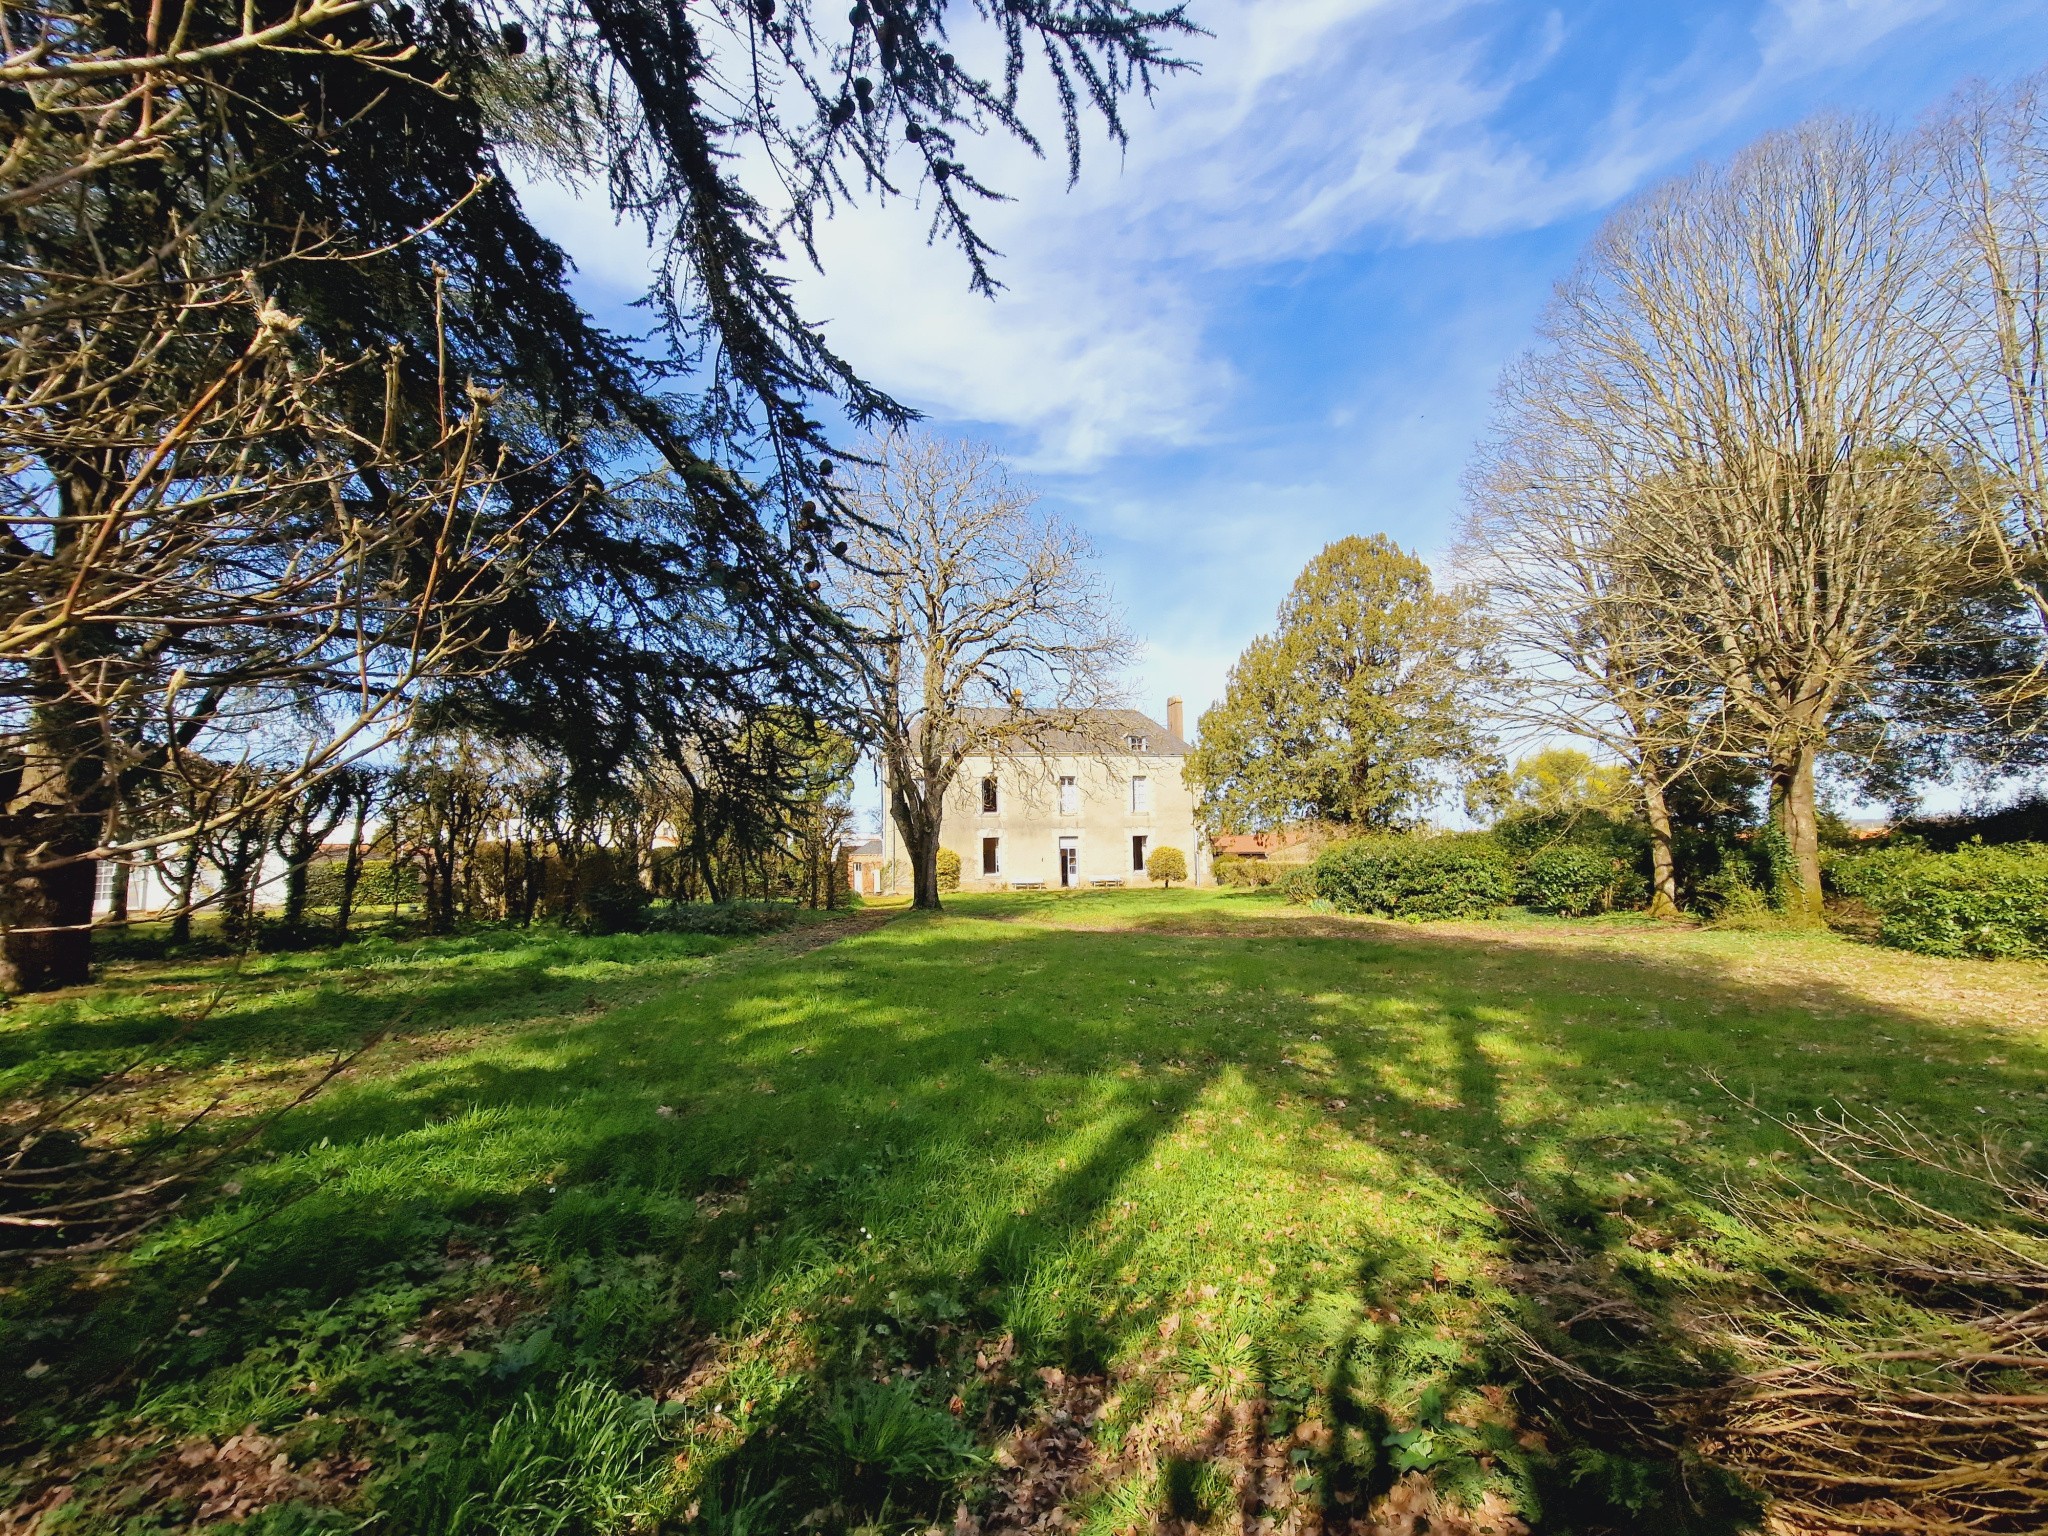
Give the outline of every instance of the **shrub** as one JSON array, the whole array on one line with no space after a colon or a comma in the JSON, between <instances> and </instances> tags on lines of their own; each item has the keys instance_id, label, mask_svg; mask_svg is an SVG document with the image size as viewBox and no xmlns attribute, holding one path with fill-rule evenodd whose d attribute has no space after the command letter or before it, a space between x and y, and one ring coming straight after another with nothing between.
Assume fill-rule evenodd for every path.
<instances>
[{"instance_id":1,"label":"shrub","mask_svg":"<svg viewBox=\"0 0 2048 1536\"><path fill-rule=\"evenodd\" d=\"M614 877L587 885L579 891L574 912L574 925L586 934L599 935L641 931L648 924L649 893L636 880Z\"/></svg>"},{"instance_id":2,"label":"shrub","mask_svg":"<svg viewBox=\"0 0 2048 1536\"><path fill-rule=\"evenodd\" d=\"M2019 957L2048 958L2048 844L2013 844L2002 846L1969 846L1952 853L1920 853L1904 858L1879 854L1842 862L1834 874L1840 890L1845 873L1855 893L1881 914L1880 941L1894 946L1940 956L1996 958Z\"/></svg>"},{"instance_id":3,"label":"shrub","mask_svg":"<svg viewBox=\"0 0 2048 1536\"><path fill-rule=\"evenodd\" d=\"M1530 856L1521 867L1517 890L1521 903L1535 912L1574 918L1608 910L1615 904L1621 873L1614 860L1590 848L1565 845L1546 848Z\"/></svg>"},{"instance_id":4,"label":"shrub","mask_svg":"<svg viewBox=\"0 0 2048 1536\"><path fill-rule=\"evenodd\" d=\"M1243 889L1263 887L1274 883L1281 869L1266 859L1249 859L1234 855L1227 855L1214 860L1213 874L1220 885Z\"/></svg>"},{"instance_id":5,"label":"shrub","mask_svg":"<svg viewBox=\"0 0 2048 1536\"><path fill-rule=\"evenodd\" d=\"M366 859L360 864L354 902L358 909L417 903L421 898L420 870L410 862L396 863L389 859ZM338 908L340 901L345 867L341 860L324 860L308 867L307 897L309 906L317 908Z\"/></svg>"},{"instance_id":6,"label":"shrub","mask_svg":"<svg viewBox=\"0 0 2048 1536\"><path fill-rule=\"evenodd\" d=\"M1188 878L1187 862L1181 850L1170 846L1163 846L1152 851L1146 862L1146 872L1149 879L1169 887L1176 881L1185 882Z\"/></svg>"},{"instance_id":7,"label":"shrub","mask_svg":"<svg viewBox=\"0 0 2048 1536\"><path fill-rule=\"evenodd\" d=\"M1317 898L1315 864L1282 865L1274 870L1270 883L1272 888L1291 904L1307 904Z\"/></svg>"},{"instance_id":8,"label":"shrub","mask_svg":"<svg viewBox=\"0 0 2048 1536\"><path fill-rule=\"evenodd\" d=\"M646 926L649 932L699 934L728 937L748 937L781 930L797 922L795 907L777 903L727 902L723 903L676 903L655 909L648 915Z\"/></svg>"},{"instance_id":9,"label":"shrub","mask_svg":"<svg viewBox=\"0 0 2048 1536\"><path fill-rule=\"evenodd\" d=\"M942 847L938 852L936 862L936 872L938 889L943 892L957 891L960 887L961 877L961 860L957 851Z\"/></svg>"},{"instance_id":10,"label":"shrub","mask_svg":"<svg viewBox=\"0 0 2048 1536\"><path fill-rule=\"evenodd\" d=\"M1861 902L1880 912L1897 900L1913 867L1928 857L1928 849L1913 838L1862 850L1843 850L1824 860L1824 883L1833 894Z\"/></svg>"},{"instance_id":11,"label":"shrub","mask_svg":"<svg viewBox=\"0 0 2048 1536\"><path fill-rule=\"evenodd\" d=\"M1339 845L1323 853L1313 864L1313 894L1341 911L1425 919L1487 916L1510 903L1514 895L1513 868L1498 848L1480 840L1378 838Z\"/></svg>"}]
</instances>

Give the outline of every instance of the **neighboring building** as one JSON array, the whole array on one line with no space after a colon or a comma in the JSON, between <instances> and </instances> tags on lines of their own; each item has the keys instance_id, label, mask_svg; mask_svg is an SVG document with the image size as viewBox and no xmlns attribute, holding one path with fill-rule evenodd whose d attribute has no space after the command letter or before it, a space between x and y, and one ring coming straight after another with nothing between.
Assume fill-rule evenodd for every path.
<instances>
[{"instance_id":1,"label":"neighboring building","mask_svg":"<svg viewBox=\"0 0 2048 1536\"><path fill-rule=\"evenodd\" d=\"M846 850L847 886L855 894L866 895L881 894L884 888L884 846L882 838L871 838Z\"/></svg>"},{"instance_id":2,"label":"neighboring building","mask_svg":"<svg viewBox=\"0 0 2048 1536\"><path fill-rule=\"evenodd\" d=\"M964 761L944 804L940 844L960 857L962 889L1046 888L1150 884L1144 865L1159 847L1177 847L1187 858L1191 883L1209 883L1209 866L1195 822L1195 796L1182 779L1189 746L1182 736L1182 703L1169 699L1165 726L1134 710L1090 710L1075 730L1051 731L1043 741L1005 756L971 755ZM911 889L911 869L892 819L884 825L882 864L891 889L903 894Z\"/></svg>"},{"instance_id":3,"label":"neighboring building","mask_svg":"<svg viewBox=\"0 0 2048 1536\"><path fill-rule=\"evenodd\" d=\"M1320 840L1306 829L1285 829L1280 831L1243 834L1216 834L1209 839L1210 849L1216 858L1232 857L1249 860L1282 863L1307 863L1313 859L1320 846Z\"/></svg>"}]
</instances>

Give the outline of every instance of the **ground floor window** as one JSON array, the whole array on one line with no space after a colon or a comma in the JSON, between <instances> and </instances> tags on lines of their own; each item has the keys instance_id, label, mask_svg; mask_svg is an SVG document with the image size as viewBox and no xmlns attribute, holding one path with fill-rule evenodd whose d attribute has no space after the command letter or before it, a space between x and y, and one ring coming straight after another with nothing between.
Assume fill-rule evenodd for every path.
<instances>
[{"instance_id":1,"label":"ground floor window","mask_svg":"<svg viewBox=\"0 0 2048 1536\"><path fill-rule=\"evenodd\" d=\"M1144 872L1146 865L1148 837L1144 835L1133 835L1131 839L1132 867L1133 872Z\"/></svg>"},{"instance_id":2,"label":"ground floor window","mask_svg":"<svg viewBox=\"0 0 2048 1536\"><path fill-rule=\"evenodd\" d=\"M996 837L984 837L981 841L981 850L982 872L985 876L1000 873L1000 839Z\"/></svg>"}]
</instances>

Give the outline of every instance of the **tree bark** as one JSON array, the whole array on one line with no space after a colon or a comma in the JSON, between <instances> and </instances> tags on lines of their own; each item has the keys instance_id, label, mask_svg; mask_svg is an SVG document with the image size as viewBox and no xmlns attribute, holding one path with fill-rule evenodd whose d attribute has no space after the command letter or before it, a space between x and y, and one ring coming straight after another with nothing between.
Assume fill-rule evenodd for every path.
<instances>
[{"instance_id":1,"label":"tree bark","mask_svg":"<svg viewBox=\"0 0 2048 1536\"><path fill-rule=\"evenodd\" d=\"M368 808L368 797L366 793L358 796L349 844L342 874L335 931L338 944L347 942L353 902L361 873L361 844Z\"/></svg>"},{"instance_id":2,"label":"tree bark","mask_svg":"<svg viewBox=\"0 0 2048 1536\"><path fill-rule=\"evenodd\" d=\"M1642 798L1649 831L1652 874L1649 915L1655 918L1674 918L1680 915L1677 892L1675 846L1670 814L1663 783L1646 772L1641 777Z\"/></svg>"},{"instance_id":3,"label":"tree bark","mask_svg":"<svg viewBox=\"0 0 2048 1536\"><path fill-rule=\"evenodd\" d=\"M0 814L0 993L12 995L84 983L89 978L92 912L97 876L96 850L106 809L104 789L98 781L101 760L91 720L69 700L64 679L45 663L31 667L31 686L39 697L30 714L17 789Z\"/></svg>"},{"instance_id":4,"label":"tree bark","mask_svg":"<svg viewBox=\"0 0 2048 1536\"><path fill-rule=\"evenodd\" d=\"M1802 738L1774 756L1770 770L1771 818L1783 837L1791 860L1791 888L1783 892L1786 912L1799 922L1816 925L1823 921L1823 898L1820 869L1815 774L1817 747Z\"/></svg>"}]
</instances>

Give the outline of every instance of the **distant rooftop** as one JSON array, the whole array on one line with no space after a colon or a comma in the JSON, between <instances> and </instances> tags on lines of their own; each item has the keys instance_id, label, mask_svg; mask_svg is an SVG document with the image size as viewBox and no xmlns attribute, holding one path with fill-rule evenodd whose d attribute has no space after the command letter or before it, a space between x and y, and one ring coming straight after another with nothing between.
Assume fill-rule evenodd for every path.
<instances>
[{"instance_id":1,"label":"distant rooftop","mask_svg":"<svg viewBox=\"0 0 2048 1536\"><path fill-rule=\"evenodd\" d=\"M1026 710L1017 713L1020 718L1073 718L1079 721L1079 729L1048 728L1031 740L1030 748L1048 755L1113 755L1186 756L1191 750L1190 744L1141 711L1125 709L1099 709L1075 712ZM964 710L969 717L1002 720L1014 718L1008 710Z\"/></svg>"}]
</instances>

